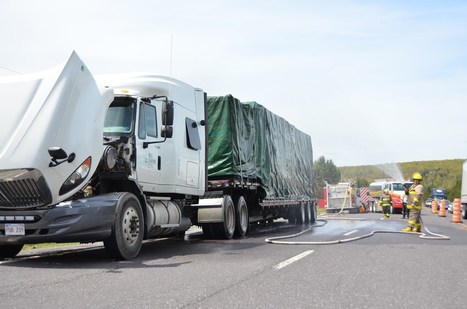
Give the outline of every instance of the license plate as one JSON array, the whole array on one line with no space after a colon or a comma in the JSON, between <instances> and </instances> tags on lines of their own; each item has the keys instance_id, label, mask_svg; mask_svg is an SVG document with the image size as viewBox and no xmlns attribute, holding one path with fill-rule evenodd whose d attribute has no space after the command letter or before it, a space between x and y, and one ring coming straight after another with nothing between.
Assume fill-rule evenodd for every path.
<instances>
[{"instance_id":1,"label":"license plate","mask_svg":"<svg viewBox=\"0 0 467 309\"><path fill-rule=\"evenodd\" d=\"M23 224L5 224L5 235L25 235L25 225Z\"/></svg>"}]
</instances>

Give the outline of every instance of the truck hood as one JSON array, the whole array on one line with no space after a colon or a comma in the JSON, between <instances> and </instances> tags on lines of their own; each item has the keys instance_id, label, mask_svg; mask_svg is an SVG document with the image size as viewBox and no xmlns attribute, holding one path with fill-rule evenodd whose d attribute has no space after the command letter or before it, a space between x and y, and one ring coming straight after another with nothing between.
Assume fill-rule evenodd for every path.
<instances>
[{"instance_id":1,"label":"truck hood","mask_svg":"<svg viewBox=\"0 0 467 309\"><path fill-rule=\"evenodd\" d=\"M74 188L65 194L59 195L59 191L65 181L87 158L91 156L91 168L86 179L83 184L89 179L97 167L102 153L102 136L105 114L113 98L112 91L98 88L92 75L74 51L65 64L54 69L38 73L8 77L0 77L0 102L2 109L0 120L2 127L0 131L0 182L13 181L16 176L15 170L33 171L49 189L51 198L46 201L53 204L62 201L78 191L80 187ZM60 147L68 154L75 153L75 159L71 162L66 162L54 167L48 167L51 160L48 149L52 147Z\"/></svg>"}]
</instances>

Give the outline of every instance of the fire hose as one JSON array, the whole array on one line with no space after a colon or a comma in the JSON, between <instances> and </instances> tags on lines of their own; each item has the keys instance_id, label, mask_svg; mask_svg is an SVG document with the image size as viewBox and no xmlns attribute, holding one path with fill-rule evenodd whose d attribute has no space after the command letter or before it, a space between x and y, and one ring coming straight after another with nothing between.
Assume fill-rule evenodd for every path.
<instances>
[{"instance_id":1,"label":"fire hose","mask_svg":"<svg viewBox=\"0 0 467 309\"><path fill-rule=\"evenodd\" d=\"M273 244L298 245L321 245L336 244L345 243L362 239L372 236L378 233L389 233L410 234L419 235L419 237L424 239L443 240L448 240L451 238L448 236L431 232L423 223L420 217L423 228L427 233L415 232L408 232L388 230L374 230L369 233L359 236L349 238L333 240L329 241L285 241L282 239L288 239L297 237L306 233L310 231L315 227L320 227L326 225L328 222L328 220L318 219L317 222L321 222L324 223L318 226L314 225L298 233L283 236L273 237L265 239L265 242ZM354 219L349 218L343 220L362 220L362 218L358 218Z\"/></svg>"}]
</instances>

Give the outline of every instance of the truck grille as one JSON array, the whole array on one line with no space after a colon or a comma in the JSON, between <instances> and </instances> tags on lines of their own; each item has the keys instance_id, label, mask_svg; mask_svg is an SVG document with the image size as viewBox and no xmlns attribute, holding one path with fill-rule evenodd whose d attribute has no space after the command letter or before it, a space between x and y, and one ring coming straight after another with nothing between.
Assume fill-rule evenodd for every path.
<instances>
[{"instance_id":1,"label":"truck grille","mask_svg":"<svg viewBox=\"0 0 467 309\"><path fill-rule=\"evenodd\" d=\"M22 169L20 170L8 170L0 171L0 208L5 209L19 209L39 207L50 203L52 199L50 191L42 175L38 170L30 169Z\"/></svg>"}]
</instances>

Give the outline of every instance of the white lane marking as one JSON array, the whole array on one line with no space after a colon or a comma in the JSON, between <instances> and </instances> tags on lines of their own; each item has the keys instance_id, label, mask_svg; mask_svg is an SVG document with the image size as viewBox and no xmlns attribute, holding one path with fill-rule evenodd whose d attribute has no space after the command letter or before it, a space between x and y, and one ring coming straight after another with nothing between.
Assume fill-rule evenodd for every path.
<instances>
[{"instance_id":1,"label":"white lane marking","mask_svg":"<svg viewBox=\"0 0 467 309\"><path fill-rule=\"evenodd\" d=\"M342 235L347 236L348 236L357 232L359 230L353 230L348 232Z\"/></svg>"},{"instance_id":2,"label":"white lane marking","mask_svg":"<svg viewBox=\"0 0 467 309\"><path fill-rule=\"evenodd\" d=\"M278 264L273 267L275 269L280 269L285 267L307 256L312 253L313 253L313 250L309 250L293 257Z\"/></svg>"}]
</instances>

